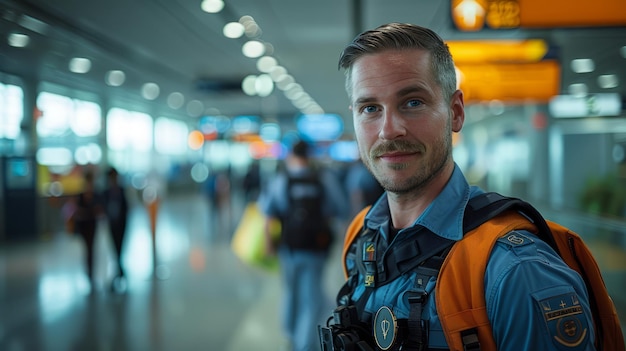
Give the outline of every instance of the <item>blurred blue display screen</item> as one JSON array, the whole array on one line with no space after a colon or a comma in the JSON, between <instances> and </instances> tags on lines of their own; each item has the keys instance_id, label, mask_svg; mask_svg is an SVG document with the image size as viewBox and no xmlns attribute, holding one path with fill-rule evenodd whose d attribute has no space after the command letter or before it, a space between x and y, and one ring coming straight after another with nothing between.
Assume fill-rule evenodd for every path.
<instances>
[{"instance_id":1,"label":"blurred blue display screen","mask_svg":"<svg viewBox=\"0 0 626 351\"><path fill-rule=\"evenodd\" d=\"M343 121L339 115L335 114L304 114L299 116L298 117L296 123L299 134L305 139L309 141L330 141L337 140L342 135L344 126Z\"/></svg>"},{"instance_id":2,"label":"blurred blue display screen","mask_svg":"<svg viewBox=\"0 0 626 351\"><path fill-rule=\"evenodd\" d=\"M329 154L330 158L337 161L346 162L351 162L356 160L359 158L359 154L358 147L356 141L344 140L340 140L342 141L337 141L332 144L329 149Z\"/></svg>"}]
</instances>

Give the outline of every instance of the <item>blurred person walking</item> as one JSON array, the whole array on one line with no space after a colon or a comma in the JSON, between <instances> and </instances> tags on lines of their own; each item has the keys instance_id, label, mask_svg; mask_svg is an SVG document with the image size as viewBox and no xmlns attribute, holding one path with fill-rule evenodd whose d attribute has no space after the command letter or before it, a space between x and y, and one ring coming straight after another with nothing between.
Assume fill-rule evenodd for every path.
<instances>
[{"instance_id":1,"label":"blurred person walking","mask_svg":"<svg viewBox=\"0 0 626 351\"><path fill-rule=\"evenodd\" d=\"M111 285L111 289L115 291L120 291L124 289L126 276L122 260L122 251L124 239L126 231L128 215L128 203L124 187L120 184L118 171L114 167L110 167L107 173L107 185L102 194L103 205L109 229L114 246L115 252L115 256L118 269Z\"/></svg>"},{"instance_id":2,"label":"blurred person walking","mask_svg":"<svg viewBox=\"0 0 626 351\"><path fill-rule=\"evenodd\" d=\"M295 351L319 350L316 325L323 319L326 309L330 309L330 299L326 297L323 288L323 273L333 238L332 219L343 218L347 213L348 205L339 181L328 171L314 166L309 157L309 145L301 140L295 144L287 157L284 171L277 174L261 192L258 202L259 208L267 216L266 234L268 251L277 253L280 264L281 276L284 287L282 313L282 324L287 338ZM279 219L282 227L280 241L276 243L272 241L270 233L270 222Z\"/></svg>"},{"instance_id":3,"label":"blurred person walking","mask_svg":"<svg viewBox=\"0 0 626 351\"><path fill-rule=\"evenodd\" d=\"M86 272L93 292L94 278L94 246L97 223L97 219L102 210L101 204L95 189L94 174L90 169L83 174L83 189L77 196L75 200L76 202L75 211L73 215L73 219L75 232L81 236L85 243L86 261Z\"/></svg>"}]
</instances>

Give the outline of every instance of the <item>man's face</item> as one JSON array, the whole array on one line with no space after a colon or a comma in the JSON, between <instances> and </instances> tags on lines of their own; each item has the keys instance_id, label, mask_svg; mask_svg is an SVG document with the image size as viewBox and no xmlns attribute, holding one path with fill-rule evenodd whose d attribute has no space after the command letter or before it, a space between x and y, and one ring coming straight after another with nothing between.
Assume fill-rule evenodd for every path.
<instances>
[{"instance_id":1,"label":"man's face","mask_svg":"<svg viewBox=\"0 0 626 351\"><path fill-rule=\"evenodd\" d=\"M464 118L462 93L458 90L448 102L442 95L441 88L434 79L430 67L430 55L427 51L419 49L390 50L361 57L352 66L350 85L351 93L351 106L355 131L360 153L363 161L385 189L391 192L401 194L423 187L443 169L444 165L451 162L451 133L460 131Z\"/></svg>"}]
</instances>

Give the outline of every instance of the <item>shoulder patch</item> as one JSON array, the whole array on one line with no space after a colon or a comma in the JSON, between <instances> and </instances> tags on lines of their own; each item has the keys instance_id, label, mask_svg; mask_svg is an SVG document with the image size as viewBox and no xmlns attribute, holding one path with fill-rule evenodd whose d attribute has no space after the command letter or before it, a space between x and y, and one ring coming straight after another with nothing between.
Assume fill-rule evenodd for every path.
<instances>
[{"instance_id":1,"label":"shoulder patch","mask_svg":"<svg viewBox=\"0 0 626 351\"><path fill-rule=\"evenodd\" d=\"M518 247L531 244L534 242L529 236L525 235L518 231L512 231L496 240L500 243L512 247Z\"/></svg>"},{"instance_id":2,"label":"shoulder patch","mask_svg":"<svg viewBox=\"0 0 626 351\"><path fill-rule=\"evenodd\" d=\"M558 350L576 350L585 345L588 338L589 328L586 316L580 304L576 293L572 292L539 300L538 302L543 314L543 319L546 324L550 336Z\"/></svg>"}]
</instances>

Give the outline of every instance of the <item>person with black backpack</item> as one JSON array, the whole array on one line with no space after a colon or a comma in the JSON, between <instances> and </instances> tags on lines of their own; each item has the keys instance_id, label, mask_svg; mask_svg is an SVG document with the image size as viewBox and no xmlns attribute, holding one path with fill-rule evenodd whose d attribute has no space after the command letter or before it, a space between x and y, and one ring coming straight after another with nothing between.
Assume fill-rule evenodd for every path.
<instances>
[{"instance_id":1,"label":"person with black backpack","mask_svg":"<svg viewBox=\"0 0 626 351\"><path fill-rule=\"evenodd\" d=\"M372 206L361 211L348 227L342 263L347 281L338 293L336 307L326 324L318 327L322 351L413 350L550 351L557 350L584 351L601 350L624 351L624 342L616 310L604 286L597 266L578 236L556 223L548 222L528 203L485 191L469 184L453 157L452 134L460 132L465 121L464 95L457 85L457 72L447 44L431 29L407 23L389 23L361 33L340 53L339 67L344 70L354 129L361 159L385 190L385 194Z\"/></svg>"},{"instance_id":2,"label":"person with black backpack","mask_svg":"<svg viewBox=\"0 0 626 351\"><path fill-rule=\"evenodd\" d=\"M333 220L345 218L349 206L339 183L333 174L328 171L313 165L309 157L310 146L304 140L295 143L286 159L285 170L277 174L262 191L258 201L259 209L266 215L268 223L277 218L281 224L281 234L279 242L275 243L270 239L269 226L266 230L267 245L268 249L277 253L284 287L282 313L282 323L285 334L294 351L316 350L319 345L316 326L323 320L324 311L332 310L329 298L325 296L323 289L323 274L329 251L334 240Z\"/></svg>"}]
</instances>

